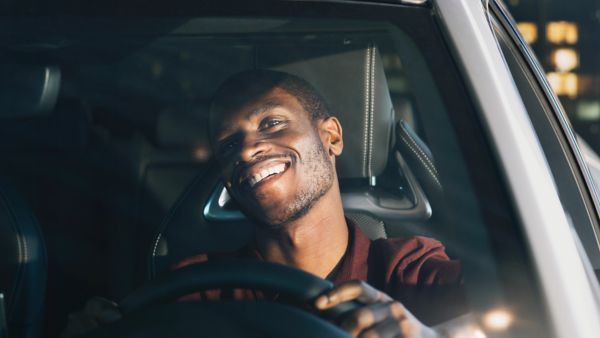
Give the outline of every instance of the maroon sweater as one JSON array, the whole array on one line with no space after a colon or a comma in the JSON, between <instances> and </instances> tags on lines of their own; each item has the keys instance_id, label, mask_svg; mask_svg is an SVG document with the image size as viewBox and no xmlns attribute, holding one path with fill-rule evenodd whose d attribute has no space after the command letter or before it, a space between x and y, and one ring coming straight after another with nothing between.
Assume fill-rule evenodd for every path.
<instances>
[{"instance_id":1,"label":"maroon sweater","mask_svg":"<svg viewBox=\"0 0 600 338\"><path fill-rule=\"evenodd\" d=\"M328 278L336 285L351 280L363 280L399 301L411 311L414 315L425 323L431 325L467 312L463 289L459 262L449 259L444 250L444 246L438 241L430 238L418 236L406 238L397 238L370 240L359 227L348 221L350 235L348 248L343 258ZM233 290L211 290L187 295L181 300L213 300L225 298L240 300L263 299L272 297L258 291L243 289ZM245 248L237 252L225 254L203 254L190 257L175 265L175 269L194 264L223 259L242 258L263 259L256 249Z\"/></svg>"}]
</instances>

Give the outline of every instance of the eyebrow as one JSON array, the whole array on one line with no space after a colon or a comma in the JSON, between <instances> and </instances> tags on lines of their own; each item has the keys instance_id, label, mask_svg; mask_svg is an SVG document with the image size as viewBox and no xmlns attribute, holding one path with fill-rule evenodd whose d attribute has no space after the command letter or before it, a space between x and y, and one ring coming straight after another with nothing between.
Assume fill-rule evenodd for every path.
<instances>
[{"instance_id":1,"label":"eyebrow","mask_svg":"<svg viewBox=\"0 0 600 338\"><path fill-rule=\"evenodd\" d=\"M252 110L246 119L251 119L256 117L262 114L267 113L279 107L283 106L280 100L274 99L269 99L259 105L259 106ZM223 135L232 133L232 127L228 126L224 128L219 132L219 139Z\"/></svg>"},{"instance_id":2,"label":"eyebrow","mask_svg":"<svg viewBox=\"0 0 600 338\"><path fill-rule=\"evenodd\" d=\"M253 110L252 111L248 117L248 119L254 118L258 115L269 112L275 109L276 108L283 106L283 105L280 100L272 99L266 101L259 106L257 107Z\"/></svg>"}]
</instances>

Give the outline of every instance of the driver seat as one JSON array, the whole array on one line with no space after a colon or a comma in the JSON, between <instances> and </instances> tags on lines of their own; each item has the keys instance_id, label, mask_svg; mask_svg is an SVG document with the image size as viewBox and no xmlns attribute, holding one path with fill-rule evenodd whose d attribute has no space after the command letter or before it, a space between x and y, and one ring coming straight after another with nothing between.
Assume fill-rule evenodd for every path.
<instances>
[{"instance_id":1,"label":"driver seat","mask_svg":"<svg viewBox=\"0 0 600 338\"><path fill-rule=\"evenodd\" d=\"M394 111L378 49L370 43L358 42L349 45L320 48L310 48L287 45L262 45L256 47L255 62L256 68L267 68L287 72L304 78L316 88L328 102L333 115L340 119L344 132L344 152L336 161L346 216L351 219L372 239L387 237L385 218L405 218L412 221L426 221L431 215L431 210L426 199L413 204L408 198L379 191L376 185L377 177L383 174L388 166L390 149L394 143ZM152 278L169 269L185 258L202 253L228 252L240 249L252 238L254 227L236 207L219 180L220 173L216 163L211 163L208 170L196 177L177 201L164 221L151 249L148 265L148 276ZM418 184L413 184L420 197L425 196Z\"/></svg>"}]
</instances>

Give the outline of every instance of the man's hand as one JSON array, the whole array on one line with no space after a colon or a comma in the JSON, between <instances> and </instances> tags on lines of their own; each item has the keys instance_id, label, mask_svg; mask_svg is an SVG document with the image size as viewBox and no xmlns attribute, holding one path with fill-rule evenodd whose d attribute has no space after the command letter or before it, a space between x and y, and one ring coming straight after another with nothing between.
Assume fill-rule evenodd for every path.
<instances>
[{"instance_id":1,"label":"man's hand","mask_svg":"<svg viewBox=\"0 0 600 338\"><path fill-rule=\"evenodd\" d=\"M61 334L61 338L67 338L82 334L92 330L104 324L112 322L121 319L122 315L116 303L107 299L99 297L94 297L87 301L82 311L69 314L67 326Z\"/></svg>"},{"instance_id":2,"label":"man's hand","mask_svg":"<svg viewBox=\"0 0 600 338\"><path fill-rule=\"evenodd\" d=\"M401 304L395 301L388 295L374 288L365 282L361 281L349 281L338 286L315 300L315 307L320 310L326 310L344 302L355 301L365 305L341 318L340 327L354 337L367 338L402 337L413 338L438 337L437 333L432 329L424 325L418 320Z\"/></svg>"}]
</instances>

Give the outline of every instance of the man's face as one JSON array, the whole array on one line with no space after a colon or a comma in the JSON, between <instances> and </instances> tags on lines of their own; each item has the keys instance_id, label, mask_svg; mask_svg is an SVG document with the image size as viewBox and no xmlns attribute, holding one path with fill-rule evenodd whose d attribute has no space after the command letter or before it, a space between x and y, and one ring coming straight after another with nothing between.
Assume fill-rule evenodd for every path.
<instances>
[{"instance_id":1,"label":"man's face","mask_svg":"<svg viewBox=\"0 0 600 338\"><path fill-rule=\"evenodd\" d=\"M216 156L223 169L223 178L226 186L236 201L241 205L245 212L250 214L264 224L274 228L281 226L306 214L311 208L331 187L335 176L333 162L324 147L318 128L294 96L279 88L276 88L240 108L233 111L223 112L214 118Z\"/></svg>"}]
</instances>

